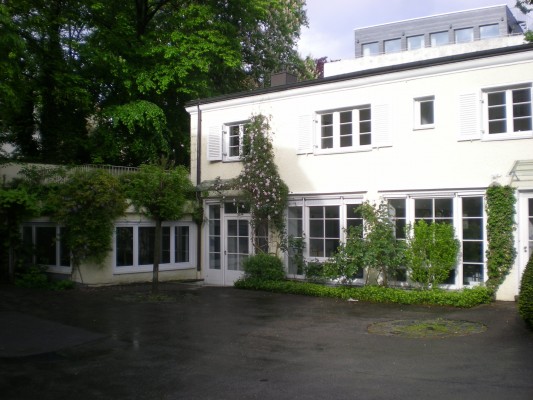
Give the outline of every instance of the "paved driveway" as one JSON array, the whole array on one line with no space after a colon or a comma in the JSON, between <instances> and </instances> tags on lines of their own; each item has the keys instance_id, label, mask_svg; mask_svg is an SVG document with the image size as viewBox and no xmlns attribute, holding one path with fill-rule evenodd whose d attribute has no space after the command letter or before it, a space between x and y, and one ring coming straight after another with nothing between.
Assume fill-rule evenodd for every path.
<instances>
[{"instance_id":1,"label":"paved driveway","mask_svg":"<svg viewBox=\"0 0 533 400\"><path fill-rule=\"evenodd\" d=\"M161 289L170 301L150 302L137 300L150 289L148 285L78 290L66 292L46 292L0 287L0 398L5 399L92 399L457 399L533 399L533 333L527 330L518 316L515 303L495 303L468 310L434 307L383 305L246 291L197 285L165 284ZM486 325L486 332L471 335L437 339L415 339L369 334L367 328L371 323L401 319L423 319L436 317L477 322Z\"/></svg>"}]
</instances>

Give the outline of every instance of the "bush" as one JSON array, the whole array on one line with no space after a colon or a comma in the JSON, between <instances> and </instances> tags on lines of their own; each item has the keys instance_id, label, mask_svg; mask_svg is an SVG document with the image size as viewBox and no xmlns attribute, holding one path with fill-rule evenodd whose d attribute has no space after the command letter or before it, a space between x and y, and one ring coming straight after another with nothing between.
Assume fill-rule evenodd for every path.
<instances>
[{"instance_id":1,"label":"bush","mask_svg":"<svg viewBox=\"0 0 533 400\"><path fill-rule=\"evenodd\" d=\"M529 327L533 329L533 255L529 260L524 271L522 276L521 281L518 304L518 310L520 315L524 320Z\"/></svg>"},{"instance_id":2,"label":"bush","mask_svg":"<svg viewBox=\"0 0 533 400\"><path fill-rule=\"evenodd\" d=\"M240 289L261 290L278 293L306 295L317 297L323 297L338 298L346 300L350 299L378 303L414 304L423 305L435 305L468 308L492 302L493 294L491 290L482 286L478 286L471 289L466 289L459 291L447 291L439 289L425 290L410 290L373 286L356 287L340 286L335 287L306 282L288 281L273 281L267 282L255 279L244 279L235 283L235 287Z\"/></svg>"},{"instance_id":3,"label":"bush","mask_svg":"<svg viewBox=\"0 0 533 400\"><path fill-rule=\"evenodd\" d=\"M46 267L35 265L30 267L24 272L19 274L15 280L15 285L20 287L34 289L62 290L73 289L75 284L72 281L68 280L50 281L46 271Z\"/></svg>"},{"instance_id":4,"label":"bush","mask_svg":"<svg viewBox=\"0 0 533 400\"><path fill-rule=\"evenodd\" d=\"M307 263L304 267L304 273L307 279L313 282L324 282L326 279L324 268L324 264L317 261L312 261Z\"/></svg>"},{"instance_id":5,"label":"bush","mask_svg":"<svg viewBox=\"0 0 533 400\"><path fill-rule=\"evenodd\" d=\"M254 279L262 281L277 281L285 279L285 273L281 259L274 255L263 253L261 253L250 257L245 260L243 265L246 279Z\"/></svg>"}]
</instances>

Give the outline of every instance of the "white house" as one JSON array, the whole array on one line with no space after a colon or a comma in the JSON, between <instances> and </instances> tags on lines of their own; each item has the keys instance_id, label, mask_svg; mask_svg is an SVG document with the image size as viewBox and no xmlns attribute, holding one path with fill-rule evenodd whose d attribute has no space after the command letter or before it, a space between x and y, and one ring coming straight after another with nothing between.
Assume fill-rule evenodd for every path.
<instances>
[{"instance_id":1,"label":"white house","mask_svg":"<svg viewBox=\"0 0 533 400\"><path fill-rule=\"evenodd\" d=\"M276 160L281 176L290 189L290 203L287 213L289 234L305 238L305 257L311 260L326 260L344 238L344 228L359 222L353 208L364 201L388 201L395 211L394 217L400 236L404 226L420 219L452 222L461 243L461 257L447 284L449 288L467 287L486 280L486 234L485 191L493 182L515 186L518 200L516 212L516 263L496 296L502 300L513 300L518 293L520 277L533 247L533 138L531 103L533 76L533 45L525 43L506 5L433 17L426 19L381 26L374 31L375 39L363 35L377 52L361 48L360 57L345 62L326 64L327 78L286 84L258 90L191 102L186 109L191 115L192 179L198 186L214 180L237 177L241 169L239 154L244 124L254 114L270 115ZM242 273L242 259L250 253L249 215L238 211L233 201L213 194L204 199L204 211L207 221L202 228L199 251L201 274L207 284L231 285ZM394 52L381 51L389 40L395 40ZM288 275L298 277L301 272L288 265ZM410 37L418 37L418 46L408 45ZM368 44L360 40L356 47Z\"/></svg>"}]
</instances>

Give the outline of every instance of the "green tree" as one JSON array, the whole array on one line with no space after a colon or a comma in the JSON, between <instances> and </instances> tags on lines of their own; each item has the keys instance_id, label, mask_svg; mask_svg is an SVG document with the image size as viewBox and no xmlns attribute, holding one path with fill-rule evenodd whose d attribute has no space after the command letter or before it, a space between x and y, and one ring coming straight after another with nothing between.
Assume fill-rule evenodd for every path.
<instances>
[{"instance_id":1,"label":"green tree","mask_svg":"<svg viewBox=\"0 0 533 400\"><path fill-rule=\"evenodd\" d=\"M55 221L65 226L66 230L64 240L71 251L73 274L78 270L81 263L85 261L93 261L99 265L103 262L112 248L111 243L115 220L125 213L126 201L119 180L104 170L92 170L90 171L74 171L64 183L60 184L58 190L51 192L48 199L52 210L50 217Z\"/></svg>"},{"instance_id":2,"label":"green tree","mask_svg":"<svg viewBox=\"0 0 533 400\"><path fill-rule=\"evenodd\" d=\"M10 78L0 83L0 91L18 96L7 96L0 110L0 118L4 142L14 143L19 158L56 163L76 163L88 161L135 166L155 161L164 153L184 166L188 164L189 120L183 105L193 99L263 86L271 72L283 70L305 73L304 62L298 58L294 48L302 26L307 24L303 0L186 0L126 0L122 2L95 0L20 0L2 2L0 10L1 31L0 46L8 67L0 76Z\"/></svg>"},{"instance_id":3,"label":"green tree","mask_svg":"<svg viewBox=\"0 0 533 400\"><path fill-rule=\"evenodd\" d=\"M424 220L420 220L414 225L412 235L408 240L406 256L407 262L410 272L410 278L414 281L422 284L424 288L430 288L444 282L449 276L450 272L456 264L460 246L460 242L456 239L454 229L451 224L441 223L434 223L428 224Z\"/></svg>"},{"instance_id":4,"label":"green tree","mask_svg":"<svg viewBox=\"0 0 533 400\"><path fill-rule=\"evenodd\" d=\"M7 276L11 282L14 278L14 272L16 261L16 251L17 247L20 243L20 226L23 221L37 214L39 210L37 198L23 188L5 189L0 186L0 235L3 239L1 245L3 249L0 261L1 265L7 265Z\"/></svg>"},{"instance_id":5,"label":"green tree","mask_svg":"<svg viewBox=\"0 0 533 400\"><path fill-rule=\"evenodd\" d=\"M186 204L191 198L194 193L194 188L190 180L188 171L182 165L166 170L164 161L160 165L148 164L142 165L139 171L128 175L124 179L124 183L126 194L137 211L154 220L156 224L155 230L152 292L157 294L159 279L159 266L161 258L162 228L162 222L181 219L186 211Z\"/></svg>"}]
</instances>

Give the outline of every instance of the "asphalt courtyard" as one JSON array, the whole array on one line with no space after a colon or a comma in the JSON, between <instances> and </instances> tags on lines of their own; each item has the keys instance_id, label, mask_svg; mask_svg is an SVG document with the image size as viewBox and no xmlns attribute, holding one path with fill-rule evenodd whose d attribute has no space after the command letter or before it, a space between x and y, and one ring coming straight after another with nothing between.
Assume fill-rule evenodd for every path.
<instances>
[{"instance_id":1,"label":"asphalt courtyard","mask_svg":"<svg viewBox=\"0 0 533 400\"><path fill-rule=\"evenodd\" d=\"M147 301L148 285L84 289L61 292L40 291L0 286L0 398L4 400L39 399L306 399L533 399L533 332L527 330L517 313L516 304L499 302L466 310L437 307L384 305L248 291L195 284L163 284L161 301ZM487 328L480 333L442 338L411 338L370 333L368 327L374 323L395 320L425 320L431 318L474 322Z\"/></svg>"}]
</instances>

